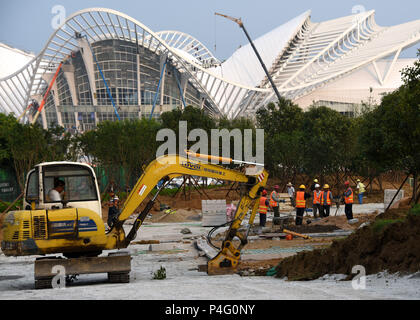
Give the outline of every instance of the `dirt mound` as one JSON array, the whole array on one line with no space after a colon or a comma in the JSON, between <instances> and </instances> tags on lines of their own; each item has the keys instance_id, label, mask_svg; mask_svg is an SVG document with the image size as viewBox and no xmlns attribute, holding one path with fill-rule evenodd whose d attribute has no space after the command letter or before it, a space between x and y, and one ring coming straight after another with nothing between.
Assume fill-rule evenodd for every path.
<instances>
[{"instance_id":1,"label":"dirt mound","mask_svg":"<svg viewBox=\"0 0 420 320\"><path fill-rule=\"evenodd\" d=\"M394 209L390 209L387 211L378 215L377 218L378 219L402 219L406 218L408 210L405 208L398 208Z\"/></svg>"},{"instance_id":2,"label":"dirt mound","mask_svg":"<svg viewBox=\"0 0 420 320\"><path fill-rule=\"evenodd\" d=\"M377 213L373 213L371 214L355 214L353 217L359 219L358 223L353 224L349 224L347 218L344 216L332 216L325 218L322 219L318 221L313 221L310 225L317 226L334 226L339 229L348 230L353 230L357 229L360 225L366 222L370 222L374 221L377 215Z\"/></svg>"},{"instance_id":3,"label":"dirt mound","mask_svg":"<svg viewBox=\"0 0 420 320\"><path fill-rule=\"evenodd\" d=\"M189 210L179 209L172 213L165 213L165 211L152 214L152 216L150 220L151 222L170 223L184 222L191 221L201 221L201 217L200 212L199 210Z\"/></svg>"},{"instance_id":4,"label":"dirt mound","mask_svg":"<svg viewBox=\"0 0 420 320\"><path fill-rule=\"evenodd\" d=\"M312 280L326 274L346 274L352 277L351 271L354 265L364 265L367 274L372 274L386 270L392 273L399 272L415 272L420 270L420 216L408 215L404 221L378 219L370 226L362 228L345 239L335 240L329 248L316 250L309 252L302 252L292 257L284 259L276 268L276 277L286 277L290 280Z\"/></svg>"}]
</instances>

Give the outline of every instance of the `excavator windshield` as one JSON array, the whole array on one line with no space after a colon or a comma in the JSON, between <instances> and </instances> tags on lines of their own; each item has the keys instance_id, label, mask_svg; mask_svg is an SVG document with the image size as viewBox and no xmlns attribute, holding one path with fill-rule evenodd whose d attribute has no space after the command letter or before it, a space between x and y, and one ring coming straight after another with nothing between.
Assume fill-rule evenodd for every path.
<instances>
[{"instance_id":1,"label":"excavator windshield","mask_svg":"<svg viewBox=\"0 0 420 320\"><path fill-rule=\"evenodd\" d=\"M51 190L55 189L59 181L64 182L63 194L64 198L67 202L94 201L98 199L93 176L89 169L80 166L72 165L61 165L57 166L51 166L45 167L43 174L44 176L44 198L46 203L51 202L55 202L57 201L51 198Z\"/></svg>"}]
</instances>

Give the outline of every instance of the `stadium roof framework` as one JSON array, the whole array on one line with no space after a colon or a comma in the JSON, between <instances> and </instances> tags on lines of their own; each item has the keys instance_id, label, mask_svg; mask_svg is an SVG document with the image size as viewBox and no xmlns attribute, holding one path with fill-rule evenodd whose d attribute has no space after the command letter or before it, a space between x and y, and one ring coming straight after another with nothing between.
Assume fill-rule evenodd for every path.
<instances>
[{"instance_id":1,"label":"stadium roof framework","mask_svg":"<svg viewBox=\"0 0 420 320\"><path fill-rule=\"evenodd\" d=\"M40 102L51 78L60 63L75 51L80 50L80 44L75 34L84 35L90 43L111 39L116 39L136 43L161 56L167 56L180 73L185 74L193 85L207 100L208 104L202 106L211 114L217 116L222 115L232 118L243 116L252 116L257 109L277 99L250 45L241 46L231 57L222 63L199 41L190 35L176 31L166 31L154 32L136 19L115 10L100 8L91 8L79 11L66 18L65 22L52 34L42 51L19 70L8 76L0 79L0 106L3 112L21 114L33 98ZM304 97L336 80L368 66L372 65L379 83L384 84L388 79L402 51L420 41L420 20L390 27L380 27L375 22L373 10L341 18L318 23L312 22L309 10L299 16L258 38L254 42L280 93L286 98L294 100ZM392 56L392 62L385 70L378 68L378 60Z\"/></svg>"}]
</instances>

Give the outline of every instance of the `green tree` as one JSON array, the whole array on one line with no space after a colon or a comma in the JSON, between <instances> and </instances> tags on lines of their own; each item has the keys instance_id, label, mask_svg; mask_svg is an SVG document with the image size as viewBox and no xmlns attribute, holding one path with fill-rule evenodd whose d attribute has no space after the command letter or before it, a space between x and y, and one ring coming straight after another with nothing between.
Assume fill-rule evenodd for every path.
<instances>
[{"instance_id":1,"label":"green tree","mask_svg":"<svg viewBox=\"0 0 420 320\"><path fill-rule=\"evenodd\" d=\"M311 107L308 111L304 113L303 130L302 128L304 138L303 149L304 156L303 163L305 173L311 176L321 176L332 174L342 169L347 167L350 158L352 157L354 141L351 119L343 115L336 111L326 107Z\"/></svg>"},{"instance_id":2,"label":"green tree","mask_svg":"<svg viewBox=\"0 0 420 320\"><path fill-rule=\"evenodd\" d=\"M302 165L303 155L302 151L303 145L303 134L302 130L303 120L303 111L299 106L286 99L281 99L276 106L274 103L268 104L266 108L261 108L256 112L257 127L264 130L265 141L264 145L265 153L264 157L266 167L269 171L271 176L276 176L282 179L289 179L293 180L296 175L302 171Z\"/></svg>"}]
</instances>

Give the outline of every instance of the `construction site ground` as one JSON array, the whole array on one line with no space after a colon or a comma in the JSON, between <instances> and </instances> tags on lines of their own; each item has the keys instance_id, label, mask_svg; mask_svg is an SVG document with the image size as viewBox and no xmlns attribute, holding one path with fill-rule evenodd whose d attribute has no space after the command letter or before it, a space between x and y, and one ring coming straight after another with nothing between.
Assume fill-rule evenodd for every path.
<instances>
[{"instance_id":1,"label":"construction site ground","mask_svg":"<svg viewBox=\"0 0 420 320\"><path fill-rule=\"evenodd\" d=\"M196 300L255 299L259 300L276 299L420 299L420 273L407 275L389 274L385 272L367 276L365 290L354 290L351 281L343 281L347 275L327 275L312 281L292 281L266 276L266 272L279 263L282 259L300 252L329 246L336 237L332 236L336 230L349 233L364 222L374 220L377 214L383 211L383 203L373 203L362 205L355 205L354 212L359 222L353 225L348 224L341 210L329 218L307 224L311 217L306 217L302 227L288 227L299 232L309 233L319 231L328 236L314 237L308 240L297 238L286 240L278 236L277 226L272 225L270 213L267 226L264 230L255 227L250 235L250 243L244 248L238 273L229 275L213 276L198 271L199 267L205 265L208 260L203 253L197 249L195 242L207 235L211 228L202 226L200 211L196 209L177 210L175 214L154 213L148 217L132 244L126 249L132 256L132 269L129 284L108 284L106 274L80 275L76 282L67 285L65 289L54 289L34 290L33 268L34 257L6 257L0 252L0 299L111 299L146 299ZM166 279L160 280L153 279L153 275L161 266L166 269ZM220 229L215 236L214 244L218 245L225 229ZM127 230L131 227L128 220ZM258 217L254 223L258 225Z\"/></svg>"}]
</instances>

